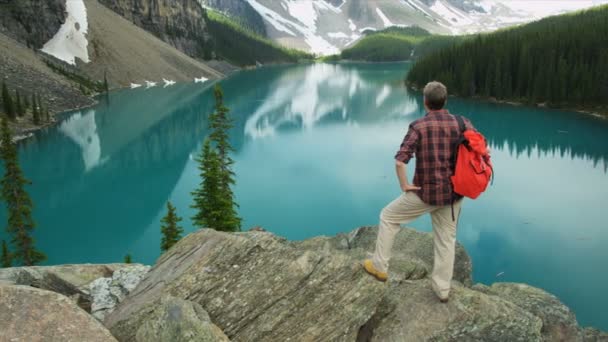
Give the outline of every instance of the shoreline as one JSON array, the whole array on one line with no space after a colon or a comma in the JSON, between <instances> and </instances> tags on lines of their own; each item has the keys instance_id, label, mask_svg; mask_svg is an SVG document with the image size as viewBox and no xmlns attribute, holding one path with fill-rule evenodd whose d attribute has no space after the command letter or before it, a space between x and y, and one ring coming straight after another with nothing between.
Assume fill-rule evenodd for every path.
<instances>
[{"instance_id":1,"label":"shoreline","mask_svg":"<svg viewBox=\"0 0 608 342\"><path fill-rule=\"evenodd\" d=\"M456 94L451 94L447 97L455 97L461 99L482 101L490 103L535 108L575 112L578 113L604 120L608 120L608 108L605 108L606 112L591 110L587 108L563 106L553 106L545 102L541 103L529 103L510 100L499 100L493 97L475 96L471 96L467 97ZM417 92L422 92L418 87L405 83L405 86L410 89Z\"/></svg>"},{"instance_id":2,"label":"shoreline","mask_svg":"<svg viewBox=\"0 0 608 342\"><path fill-rule=\"evenodd\" d=\"M26 141L34 136L38 132L44 129L55 126L61 121L58 116L66 113L80 110L92 107L97 105L100 103L94 98L101 94L94 94L89 96L88 97L95 103L78 107L65 109L56 113L52 113L51 116L52 117L51 121L39 126L35 126L21 129L13 134L12 138L13 142L18 144Z\"/></svg>"}]
</instances>

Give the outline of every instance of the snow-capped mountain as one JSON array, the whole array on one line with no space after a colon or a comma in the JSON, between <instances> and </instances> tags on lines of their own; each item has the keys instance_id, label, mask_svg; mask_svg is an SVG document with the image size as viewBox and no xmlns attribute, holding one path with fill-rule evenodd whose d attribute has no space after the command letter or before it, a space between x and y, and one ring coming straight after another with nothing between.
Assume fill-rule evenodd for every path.
<instances>
[{"instance_id":1,"label":"snow-capped mountain","mask_svg":"<svg viewBox=\"0 0 608 342\"><path fill-rule=\"evenodd\" d=\"M336 0L224 0L223 12L232 5L236 6L245 2L256 10L264 20L268 37L283 45L306 50L319 55L334 54L360 38L365 30L377 30L392 26L408 26L417 25L434 33L445 34L461 34L493 30L534 20L544 16L604 3L608 0L590 0L568 1L544 0L531 1L515 0Z\"/></svg>"}]
</instances>

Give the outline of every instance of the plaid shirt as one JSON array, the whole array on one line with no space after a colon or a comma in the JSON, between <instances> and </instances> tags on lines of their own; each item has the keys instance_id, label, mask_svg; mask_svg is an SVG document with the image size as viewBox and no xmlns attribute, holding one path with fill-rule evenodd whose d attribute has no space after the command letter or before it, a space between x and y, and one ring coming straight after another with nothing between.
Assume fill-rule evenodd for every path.
<instances>
[{"instance_id":1,"label":"plaid shirt","mask_svg":"<svg viewBox=\"0 0 608 342\"><path fill-rule=\"evenodd\" d=\"M395 159L407 164L415 153L416 167L413 184L422 188L417 192L422 201L430 205L443 206L451 204L462 197L453 193L450 177L452 176L454 167L453 162L454 145L460 135L459 125L455 117L446 110L429 111L425 116L411 123L400 149L396 154ZM464 119L467 129L474 129L469 120Z\"/></svg>"}]
</instances>

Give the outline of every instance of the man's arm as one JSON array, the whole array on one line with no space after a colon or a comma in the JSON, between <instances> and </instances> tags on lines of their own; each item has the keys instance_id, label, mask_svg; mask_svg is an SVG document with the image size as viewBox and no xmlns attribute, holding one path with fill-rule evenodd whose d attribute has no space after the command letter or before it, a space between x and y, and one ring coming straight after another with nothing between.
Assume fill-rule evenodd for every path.
<instances>
[{"instance_id":1,"label":"man's arm","mask_svg":"<svg viewBox=\"0 0 608 342\"><path fill-rule=\"evenodd\" d=\"M396 173L399 181L400 187L404 192L420 190L421 188L408 182L406 165L412 157L417 148L419 141L419 133L410 125L409 129L400 147L400 149L395 156L395 161Z\"/></svg>"},{"instance_id":2,"label":"man's arm","mask_svg":"<svg viewBox=\"0 0 608 342\"><path fill-rule=\"evenodd\" d=\"M407 174L407 169L406 164L398 160L396 160L396 171L397 175L400 185L401 190L404 192L412 191L416 191L421 189L420 187L412 184L409 184Z\"/></svg>"}]
</instances>

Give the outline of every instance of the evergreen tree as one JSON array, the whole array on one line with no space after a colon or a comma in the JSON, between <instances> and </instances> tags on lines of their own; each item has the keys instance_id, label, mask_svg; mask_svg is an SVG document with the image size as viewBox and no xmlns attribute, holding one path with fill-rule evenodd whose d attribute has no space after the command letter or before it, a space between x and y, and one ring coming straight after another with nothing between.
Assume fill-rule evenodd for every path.
<instances>
[{"instance_id":1,"label":"evergreen tree","mask_svg":"<svg viewBox=\"0 0 608 342\"><path fill-rule=\"evenodd\" d=\"M130 254L127 254L124 258L124 263L129 264L133 263L132 262L132 258Z\"/></svg>"},{"instance_id":2,"label":"evergreen tree","mask_svg":"<svg viewBox=\"0 0 608 342\"><path fill-rule=\"evenodd\" d=\"M192 207L198 211L192 219L195 225L202 227L207 227L222 231L239 231L241 221L236 211L237 205L234 200L234 195L231 188L235 183L232 167L234 163L229 154L234 150L229 141L228 131L232 128L232 121L228 115L229 109L224 106L222 89L217 84L214 90L215 102L215 112L209 117L210 137L204 143L201 153L197 160L201 174L202 181L198 189L192 192L194 199Z\"/></svg>"},{"instance_id":3,"label":"evergreen tree","mask_svg":"<svg viewBox=\"0 0 608 342\"><path fill-rule=\"evenodd\" d=\"M24 109L27 111L30 107L30 102L29 104L28 96L25 96L24 94L23 99Z\"/></svg>"},{"instance_id":4,"label":"evergreen tree","mask_svg":"<svg viewBox=\"0 0 608 342\"><path fill-rule=\"evenodd\" d=\"M2 88L2 98L3 106L5 113L9 118L14 120L16 117L15 109L12 97L11 96L7 86L6 87L6 83L3 83Z\"/></svg>"},{"instance_id":5,"label":"evergreen tree","mask_svg":"<svg viewBox=\"0 0 608 342\"><path fill-rule=\"evenodd\" d=\"M39 104L37 101L36 94L32 95L33 116L33 122L35 125L39 125L41 122L41 115L40 111Z\"/></svg>"},{"instance_id":6,"label":"evergreen tree","mask_svg":"<svg viewBox=\"0 0 608 342\"><path fill-rule=\"evenodd\" d=\"M18 162L17 148L12 139L7 120L3 119L1 124L0 137L0 156L4 163L5 174L0 182L2 198L6 202L8 215L8 222L7 229L8 233L12 235L11 243L15 248L13 255L13 259L25 266L31 266L37 264L46 260L46 256L41 252L35 249L33 237L31 235L35 227L35 224L32 218L32 210L33 204L24 187L32 183L24 177Z\"/></svg>"},{"instance_id":7,"label":"evergreen tree","mask_svg":"<svg viewBox=\"0 0 608 342\"><path fill-rule=\"evenodd\" d=\"M532 103L546 102L550 105L597 109L604 110L608 108L608 6L604 5L575 13L547 18L528 24L491 33L460 39L454 46L445 48L430 54L419 60L410 70L407 77L408 84L421 87L433 78L445 83L452 93L459 95L481 95ZM469 67L467 63L471 64L475 81L474 89L468 82Z\"/></svg>"},{"instance_id":8,"label":"evergreen tree","mask_svg":"<svg viewBox=\"0 0 608 342\"><path fill-rule=\"evenodd\" d=\"M10 254L8 248L7 244L5 240L2 240L2 249L0 257L0 267L3 268L7 268L12 266L12 259Z\"/></svg>"},{"instance_id":9,"label":"evergreen tree","mask_svg":"<svg viewBox=\"0 0 608 342\"><path fill-rule=\"evenodd\" d=\"M176 212L176 208L169 202L167 202L167 215L160 221L162 222L161 227L162 238L161 245L161 251L165 252L170 249L173 245L179 241L184 230L179 226L178 227L178 222L182 221L181 217L177 216Z\"/></svg>"},{"instance_id":10,"label":"evergreen tree","mask_svg":"<svg viewBox=\"0 0 608 342\"><path fill-rule=\"evenodd\" d=\"M103 88L107 94L108 91L109 93L109 86L107 78L107 72L104 72L104 79Z\"/></svg>"},{"instance_id":11,"label":"evergreen tree","mask_svg":"<svg viewBox=\"0 0 608 342\"><path fill-rule=\"evenodd\" d=\"M15 100L16 108L15 112L17 116L22 117L25 115L25 111L20 94L19 90L16 90L16 98Z\"/></svg>"},{"instance_id":12,"label":"evergreen tree","mask_svg":"<svg viewBox=\"0 0 608 342\"><path fill-rule=\"evenodd\" d=\"M219 230L222 225L221 208L222 199L220 193L220 177L221 167L219 158L217 152L211 147L210 140L206 138L201 153L196 160L199 164L200 176L202 180L198 189L192 192L194 199L194 203L191 207L197 210L196 215L191 218L195 226L213 228Z\"/></svg>"}]
</instances>

